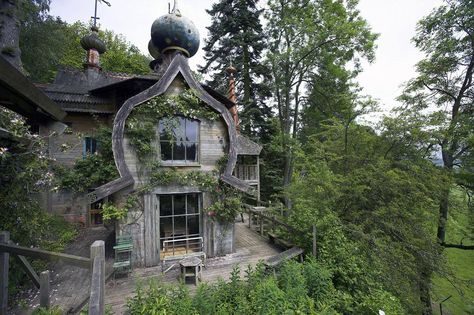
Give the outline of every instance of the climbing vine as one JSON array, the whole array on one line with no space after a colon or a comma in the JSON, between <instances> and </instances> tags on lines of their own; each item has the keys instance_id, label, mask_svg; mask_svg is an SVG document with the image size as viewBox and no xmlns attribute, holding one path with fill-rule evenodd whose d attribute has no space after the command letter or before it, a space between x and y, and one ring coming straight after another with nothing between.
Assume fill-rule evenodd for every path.
<instances>
[{"instance_id":1,"label":"climbing vine","mask_svg":"<svg viewBox=\"0 0 474 315\"><path fill-rule=\"evenodd\" d=\"M142 168L138 173L142 173L143 167L147 169L146 182L137 188L131 195L135 200L149 192L156 186L173 184L199 187L202 191L211 193L212 205L206 211L211 219L226 223L233 222L234 218L241 210L241 204L240 193L219 179L219 177L228 161L226 156L217 162L218 170L214 172L203 172L199 170L181 171L175 167L169 167L163 168L156 158L157 154L156 150L157 130L158 123L161 121L166 133L173 134L179 125L179 116L195 119L202 118L215 121L219 118L219 114L208 107L204 106L194 90L188 89L178 95L162 95L155 97L136 107L128 118L126 124L126 134ZM110 212L111 218L118 218L125 217L126 205L122 209L107 206L106 213ZM110 216L106 214L104 218Z\"/></svg>"}]
</instances>

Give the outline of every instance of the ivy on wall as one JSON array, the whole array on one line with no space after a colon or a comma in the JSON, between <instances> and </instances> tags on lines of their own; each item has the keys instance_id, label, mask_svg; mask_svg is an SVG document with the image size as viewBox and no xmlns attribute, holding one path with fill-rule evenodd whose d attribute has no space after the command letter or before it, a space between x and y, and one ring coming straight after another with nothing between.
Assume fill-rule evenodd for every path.
<instances>
[{"instance_id":1,"label":"ivy on wall","mask_svg":"<svg viewBox=\"0 0 474 315\"><path fill-rule=\"evenodd\" d=\"M197 95L197 92L191 89L186 89L183 93L176 95L162 95L155 97L136 107L127 119L125 132L137 156L140 166L140 173L147 168L146 182L129 195L122 209L110 205L106 206L104 218L123 219L129 209L139 209L139 197L153 190L156 186L173 184L178 185L199 187L200 191L211 193L212 205L206 211L211 219L224 223L233 222L235 217L241 210L241 203L240 192L218 179L227 164L227 155L220 159L217 163L218 170L213 172L203 172L199 170L181 171L175 167L162 168L160 162L155 160L157 155L156 149L157 131L158 122L162 121L166 132L172 134L175 128L179 126L178 115L193 119L207 119L213 121L219 119L220 115L216 112L203 104Z\"/></svg>"}]
</instances>

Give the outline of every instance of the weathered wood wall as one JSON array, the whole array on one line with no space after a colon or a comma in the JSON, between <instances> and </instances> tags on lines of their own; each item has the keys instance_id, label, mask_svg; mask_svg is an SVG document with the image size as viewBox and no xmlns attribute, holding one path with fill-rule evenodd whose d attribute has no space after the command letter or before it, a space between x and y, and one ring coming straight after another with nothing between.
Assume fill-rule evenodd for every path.
<instances>
[{"instance_id":1,"label":"weathered wood wall","mask_svg":"<svg viewBox=\"0 0 474 315\"><path fill-rule=\"evenodd\" d=\"M155 194L162 194L179 193L200 192L195 187L170 185L157 187L149 194L144 196L143 204L144 208L143 214L140 210L130 212L127 219L118 225L117 233L123 233L132 234L134 241L134 261L136 265L149 266L157 265L159 261L159 216ZM171 165L178 167L178 171L200 170L206 172L211 172L216 169L218 160L228 151L228 133L226 125L222 118L214 121L198 117L199 123L199 161L195 163L163 163L164 167ZM147 181L145 172L140 168L140 164L134 150L131 146L129 139L125 136L123 141L124 157L125 163L134 179L136 188ZM212 232L208 232L207 220L204 213L201 219L201 227L205 241L205 250L210 256L222 252L214 243L215 239L223 239L218 229L213 228ZM167 92L172 94L180 92L180 84L175 81ZM202 209L208 207L210 202L209 198L205 192L202 196ZM157 149L156 160L160 159L159 140L154 143ZM231 251L233 247L232 237L227 240L227 247ZM224 239L230 237L225 235ZM156 131L158 135L158 125ZM211 234L210 238L206 237Z\"/></svg>"},{"instance_id":2,"label":"weathered wood wall","mask_svg":"<svg viewBox=\"0 0 474 315\"><path fill-rule=\"evenodd\" d=\"M69 125L71 133L66 133L59 135L55 135L48 137L50 131L45 128L40 128L40 135L47 138L49 150L49 157L55 160L58 164L72 167L77 160L83 158L83 137L88 136L93 136L95 129L102 124L110 124L110 115L92 115L88 113L69 113L63 121ZM48 193L43 199L45 200L44 205L49 212L64 216L65 219L71 222L76 222L86 224L87 220L87 203L85 199L70 192L71 191L59 190L61 191ZM69 147L64 150L63 145Z\"/></svg>"}]
</instances>

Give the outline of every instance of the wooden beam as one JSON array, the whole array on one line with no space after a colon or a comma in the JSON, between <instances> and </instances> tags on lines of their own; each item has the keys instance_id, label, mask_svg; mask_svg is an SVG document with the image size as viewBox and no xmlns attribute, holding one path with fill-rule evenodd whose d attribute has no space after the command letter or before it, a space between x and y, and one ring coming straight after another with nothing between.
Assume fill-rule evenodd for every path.
<instances>
[{"instance_id":1,"label":"wooden beam","mask_svg":"<svg viewBox=\"0 0 474 315\"><path fill-rule=\"evenodd\" d=\"M20 265L28 276L32 281L37 288L40 289L40 279L37 274L33 268L29 263L24 256L20 255L16 255L15 257L18 261Z\"/></svg>"},{"instance_id":2,"label":"wooden beam","mask_svg":"<svg viewBox=\"0 0 474 315\"><path fill-rule=\"evenodd\" d=\"M51 308L50 307L50 272L47 270L40 273L40 307L47 309Z\"/></svg>"},{"instance_id":3,"label":"wooden beam","mask_svg":"<svg viewBox=\"0 0 474 315\"><path fill-rule=\"evenodd\" d=\"M105 293L105 246L104 241L95 241L91 246L92 275L91 282L90 296L89 305L89 315L104 315Z\"/></svg>"},{"instance_id":4,"label":"wooden beam","mask_svg":"<svg viewBox=\"0 0 474 315\"><path fill-rule=\"evenodd\" d=\"M6 89L0 93L0 96L4 96L5 92L9 92L15 96L14 104L9 108L14 111L27 117L34 120L39 117L61 121L67 114L43 92L38 88L26 77L4 59L0 56L0 86Z\"/></svg>"},{"instance_id":5,"label":"wooden beam","mask_svg":"<svg viewBox=\"0 0 474 315\"><path fill-rule=\"evenodd\" d=\"M31 257L35 259L41 259L49 261L54 261L61 260L67 264L77 266L83 268L89 269L91 266L91 259L83 257L66 254L62 253L52 252L39 249L31 248L8 244L2 243L0 241L0 252L4 252L8 253L13 254Z\"/></svg>"},{"instance_id":6,"label":"wooden beam","mask_svg":"<svg viewBox=\"0 0 474 315\"><path fill-rule=\"evenodd\" d=\"M0 250L0 315L6 315L8 306L8 284L9 262L9 253ZM0 244L5 244L9 243L10 235L8 231L0 231Z\"/></svg>"}]
</instances>

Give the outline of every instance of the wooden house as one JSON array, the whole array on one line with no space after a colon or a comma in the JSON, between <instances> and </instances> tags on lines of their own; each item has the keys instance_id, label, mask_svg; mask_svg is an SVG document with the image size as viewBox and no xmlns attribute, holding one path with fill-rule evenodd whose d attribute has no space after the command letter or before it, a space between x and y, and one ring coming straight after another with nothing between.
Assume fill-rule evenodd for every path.
<instances>
[{"instance_id":1,"label":"wooden house","mask_svg":"<svg viewBox=\"0 0 474 315\"><path fill-rule=\"evenodd\" d=\"M149 48L155 60L150 64L154 72L149 75L128 75L104 72L99 68L99 55L105 50L94 28L88 39L80 42L88 53L84 71L72 70L61 70L54 83L43 87L46 94L58 104L68 114L64 120L74 132L82 132L85 136L79 137L75 134L59 136L51 141L51 155L61 163L71 165L85 153L95 151L94 139L86 134L101 122L113 125L113 155L120 177L93 190L86 196L74 196L65 190L50 196L50 207L52 211L89 225L95 222L100 213L93 205L108 203L123 208L129 195L136 194L139 200L127 213L124 218L115 222L116 235L132 235L134 246L134 265L150 266L157 265L165 258L167 244L172 246L173 253L199 251L209 257L231 253L234 249L234 234L233 223L221 223L205 210L212 205L211 192L205 190L198 181L154 181L150 184L151 173L149 163L163 170L172 170L182 175L198 173L213 177L245 193L259 195L259 156L261 147L239 133L238 126L239 122L232 75L235 69L229 68L230 80L230 98L226 97L207 86L197 82L189 67L188 60L199 49L199 35L196 27L175 8L172 12L159 18L153 23ZM133 139L127 130L135 113L148 104L163 97L168 99L169 111L153 125L152 140L148 145L154 148L145 163L133 143ZM178 97L190 93L197 99L194 105L197 114L190 115L185 104L174 104ZM67 141L72 144L73 150L62 152L59 145ZM221 173L217 173L218 164L225 156L226 160ZM196 240L200 243L198 247L189 248L189 243ZM174 124L166 127L165 119L173 118ZM198 115L206 111L213 117Z\"/></svg>"}]
</instances>

